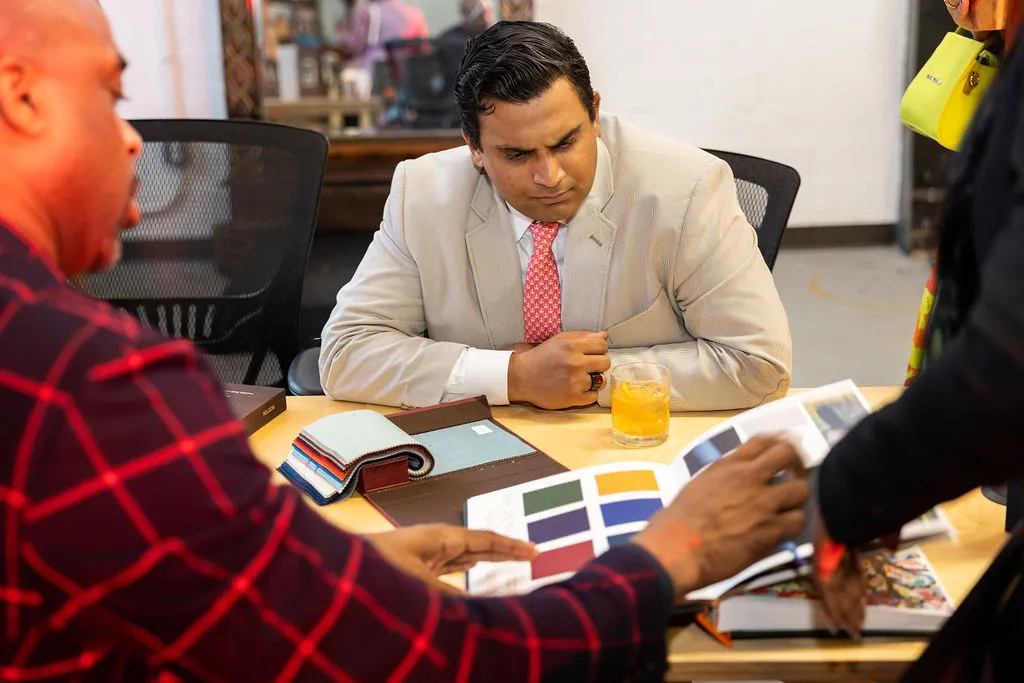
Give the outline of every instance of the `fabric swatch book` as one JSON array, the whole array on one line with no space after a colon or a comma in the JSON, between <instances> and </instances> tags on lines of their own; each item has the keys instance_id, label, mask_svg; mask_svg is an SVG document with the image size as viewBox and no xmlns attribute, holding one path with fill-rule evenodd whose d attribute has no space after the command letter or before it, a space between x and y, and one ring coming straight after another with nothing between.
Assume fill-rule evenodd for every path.
<instances>
[{"instance_id":1,"label":"fabric swatch book","mask_svg":"<svg viewBox=\"0 0 1024 683\"><path fill-rule=\"evenodd\" d=\"M865 623L863 629L864 635L889 635L928 634L937 631L953 612L955 606L921 549L917 546L891 553L883 551L863 556L861 560L868 582ZM733 638L791 636L825 636L828 632L828 622L824 608L814 583L810 578L800 578L751 589L741 594L723 599L711 614L719 631L729 633Z\"/></svg>"},{"instance_id":2,"label":"fabric swatch book","mask_svg":"<svg viewBox=\"0 0 1024 683\"><path fill-rule=\"evenodd\" d=\"M467 573L468 591L486 596L521 593L568 578L588 560L626 541L645 526L651 516L673 500L690 479L699 475L702 469L753 437L767 433L787 433L799 447L814 484L814 468L824 459L830 447L871 410L854 383L848 380L788 397L747 411L716 426L685 447L671 463L625 462L591 467L520 484L470 498L466 501L466 526L490 530L535 543L541 554L531 562L480 563ZM781 548L727 580L687 595L693 601L716 600L742 584L769 574L780 580L797 576L794 551ZM955 533L952 526L937 508L903 528L904 542ZM796 555L804 560L814 554L806 529L803 538L794 539Z\"/></svg>"},{"instance_id":3,"label":"fabric swatch book","mask_svg":"<svg viewBox=\"0 0 1024 683\"><path fill-rule=\"evenodd\" d=\"M484 396L430 407L385 415L367 410L344 412L322 418L304 428L293 442L291 451L278 471L319 505L347 499L374 468L400 466L399 478L391 474L387 486L363 489L364 497L396 525L438 522L463 525L463 501L469 497L565 471L564 467L494 420Z\"/></svg>"},{"instance_id":4,"label":"fabric swatch book","mask_svg":"<svg viewBox=\"0 0 1024 683\"><path fill-rule=\"evenodd\" d=\"M326 416L305 427L293 442L291 451L278 470L290 481L321 505L347 498L355 491L361 475L369 468L391 460L404 459L403 470L396 479L395 484L426 476L435 468L434 458L425 447L381 414L370 410L358 410Z\"/></svg>"}]
</instances>

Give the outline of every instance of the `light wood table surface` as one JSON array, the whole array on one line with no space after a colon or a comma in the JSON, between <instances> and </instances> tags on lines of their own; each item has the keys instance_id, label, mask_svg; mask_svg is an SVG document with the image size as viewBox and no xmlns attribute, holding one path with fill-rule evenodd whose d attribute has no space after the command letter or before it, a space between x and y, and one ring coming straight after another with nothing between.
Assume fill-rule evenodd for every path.
<instances>
[{"instance_id":1,"label":"light wood table surface","mask_svg":"<svg viewBox=\"0 0 1024 683\"><path fill-rule=\"evenodd\" d=\"M845 642L807 639L740 640L729 650L693 627L669 632L669 681L777 679L791 683L893 681L924 650L925 642L918 639L871 638L859 645ZM518 406L493 408L495 419L571 469L623 461L670 462L688 442L736 412L673 414L669 440L660 446L637 450L620 447L612 439L609 411L596 407L571 411L549 412ZM954 600L961 601L1008 537L1003 531L1004 509L986 500L977 490L942 507L960 534L956 540L933 542L922 546ZM288 410L249 438L256 455L270 467L276 467L285 459L293 439L303 427L321 417L343 411L366 407L387 414L395 409L332 401L323 397L288 397ZM314 509L338 527L357 533L384 531L392 526L358 494L346 501ZM875 409L899 396L899 388L861 388Z\"/></svg>"}]
</instances>

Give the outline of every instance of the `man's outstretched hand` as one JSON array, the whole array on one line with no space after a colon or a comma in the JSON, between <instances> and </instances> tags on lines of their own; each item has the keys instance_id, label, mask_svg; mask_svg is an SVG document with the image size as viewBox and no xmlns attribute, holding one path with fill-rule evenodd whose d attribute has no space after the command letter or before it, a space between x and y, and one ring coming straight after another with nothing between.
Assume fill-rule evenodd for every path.
<instances>
[{"instance_id":1,"label":"man's outstretched hand","mask_svg":"<svg viewBox=\"0 0 1024 683\"><path fill-rule=\"evenodd\" d=\"M489 531L473 530L442 524L412 526L366 536L381 554L395 566L437 588L447 592L459 592L454 586L438 580L439 576L451 573L465 571L481 561L530 561L538 554L532 544L503 536Z\"/></svg>"},{"instance_id":2,"label":"man's outstretched hand","mask_svg":"<svg viewBox=\"0 0 1024 683\"><path fill-rule=\"evenodd\" d=\"M653 517L648 526L634 537L633 541L648 550L665 568L672 579L679 598L692 591L731 577L754 562L762 558L781 543L798 535L807 523L803 507L810 500L811 490L799 453L789 441L762 437L753 439L706 468L686 485L672 503ZM780 484L777 477L780 473L787 475Z\"/></svg>"}]
</instances>

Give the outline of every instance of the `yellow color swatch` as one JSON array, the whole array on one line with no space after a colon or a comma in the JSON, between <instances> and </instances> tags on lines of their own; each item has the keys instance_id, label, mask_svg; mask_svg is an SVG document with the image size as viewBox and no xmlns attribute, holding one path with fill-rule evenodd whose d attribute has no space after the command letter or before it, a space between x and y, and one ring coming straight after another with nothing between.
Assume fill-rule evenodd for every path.
<instances>
[{"instance_id":1,"label":"yellow color swatch","mask_svg":"<svg viewBox=\"0 0 1024 683\"><path fill-rule=\"evenodd\" d=\"M653 471L649 470L635 470L633 471L615 472L597 475L595 477L599 495L603 496L634 491L659 491L657 480Z\"/></svg>"}]
</instances>

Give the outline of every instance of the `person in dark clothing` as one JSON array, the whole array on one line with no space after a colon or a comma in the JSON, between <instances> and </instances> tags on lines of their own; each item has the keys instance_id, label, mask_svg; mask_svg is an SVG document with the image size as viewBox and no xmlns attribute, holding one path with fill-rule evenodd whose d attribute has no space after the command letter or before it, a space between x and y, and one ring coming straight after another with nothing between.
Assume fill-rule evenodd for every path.
<instances>
[{"instance_id":1,"label":"person in dark clothing","mask_svg":"<svg viewBox=\"0 0 1024 683\"><path fill-rule=\"evenodd\" d=\"M460 19L459 23L449 28L439 36L439 40L465 41L480 34L496 22L496 15L493 0L459 0Z\"/></svg>"},{"instance_id":2,"label":"person in dark clothing","mask_svg":"<svg viewBox=\"0 0 1024 683\"><path fill-rule=\"evenodd\" d=\"M1024 50L1009 49L995 83L982 103L954 165L938 253L938 287L927 330L923 370L897 401L863 420L834 448L819 470L816 540L820 563L839 544L841 551L899 531L900 527L937 504L955 498L983 484L996 484L1024 475L1024 418L1024 190ZM822 587L827 607L836 623L856 635L864 620L864 584L853 550L845 550L845 557ZM1005 14L1003 27L1010 27L1005 43L1011 47L1023 3L978 1L969 4L979 13L997 5ZM962 26L978 29L956 1L949 8ZM1024 625L1024 611L1016 619Z\"/></svg>"}]
</instances>

